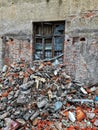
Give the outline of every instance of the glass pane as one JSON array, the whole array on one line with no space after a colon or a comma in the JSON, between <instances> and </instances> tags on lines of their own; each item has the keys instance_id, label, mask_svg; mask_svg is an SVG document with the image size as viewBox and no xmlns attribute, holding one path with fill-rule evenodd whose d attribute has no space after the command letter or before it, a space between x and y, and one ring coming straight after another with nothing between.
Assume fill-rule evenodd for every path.
<instances>
[{"instance_id":1,"label":"glass pane","mask_svg":"<svg viewBox=\"0 0 98 130\"><path fill-rule=\"evenodd\" d=\"M34 59L37 60L43 59L42 58L42 53L43 55L42 51L36 51L35 56L34 54Z\"/></svg>"},{"instance_id":2,"label":"glass pane","mask_svg":"<svg viewBox=\"0 0 98 130\"><path fill-rule=\"evenodd\" d=\"M45 50L51 50L52 48L52 38L47 38L49 39L45 39Z\"/></svg>"},{"instance_id":3,"label":"glass pane","mask_svg":"<svg viewBox=\"0 0 98 130\"><path fill-rule=\"evenodd\" d=\"M55 37L54 40L54 49L55 51L59 51L63 49L63 37Z\"/></svg>"},{"instance_id":4,"label":"glass pane","mask_svg":"<svg viewBox=\"0 0 98 130\"><path fill-rule=\"evenodd\" d=\"M42 50L43 48L42 43L42 39L41 38L37 38L36 41L36 42L35 46L36 50Z\"/></svg>"},{"instance_id":5,"label":"glass pane","mask_svg":"<svg viewBox=\"0 0 98 130\"><path fill-rule=\"evenodd\" d=\"M62 35L64 32L64 25L56 25L54 29L54 34L58 35Z\"/></svg>"},{"instance_id":6,"label":"glass pane","mask_svg":"<svg viewBox=\"0 0 98 130\"><path fill-rule=\"evenodd\" d=\"M62 54L62 51L56 51L55 54L55 56L60 56L58 55Z\"/></svg>"},{"instance_id":7,"label":"glass pane","mask_svg":"<svg viewBox=\"0 0 98 130\"><path fill-rule=\"evenodd\" d=\"M46 51L45 52L45 58L52 58L52 51L48 51L50 50Z\"/></svg>"}]
</instances>

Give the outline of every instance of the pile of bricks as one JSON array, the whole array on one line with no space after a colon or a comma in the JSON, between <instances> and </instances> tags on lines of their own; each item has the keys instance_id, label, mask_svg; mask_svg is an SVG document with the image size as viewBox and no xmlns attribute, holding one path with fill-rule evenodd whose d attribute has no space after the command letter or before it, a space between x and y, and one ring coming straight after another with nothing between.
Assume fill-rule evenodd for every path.
<instances>
[{"instance_id":1,"label":"pile of bricks","mask_svg":"<svg viewBox=\"0 0 98 130\"><path fill-rule=\"evenodd\" d=\"M91 86L86 86L82 83L78 81L73 80L70 76L66 74L65 70L66 66L62 64L53 64L50 62L40 62L36 63L31 67L30 68L29 64L24 61L20 61L16 63L13 63L9 66L5 65L0 73L0 126L0 130L97 130L98 128L98 90L97 85L95 86L89 87Z\"/></svg>"}]
</instances>

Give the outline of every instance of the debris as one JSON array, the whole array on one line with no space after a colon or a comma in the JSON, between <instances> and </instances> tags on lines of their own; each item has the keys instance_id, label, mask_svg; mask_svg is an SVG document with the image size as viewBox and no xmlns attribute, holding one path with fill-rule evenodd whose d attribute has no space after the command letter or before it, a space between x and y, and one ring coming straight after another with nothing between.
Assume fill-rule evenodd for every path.
<instances>
[{"instance_id":1,"label":"debris","mask_svg":"<svg viewBox=\"0 0 98 130\"><path fill-rule=\"evenodd\" d=\"M82 87L79 89L85 94L87 94L86 90Z\"/></svg>"},{"instance_id":2,"label":"debris","mask_svg":"<svg viewBox=\"0 0 98 130\"><path fill-rule=\"evenodd\" d=\"M4 129L5 130L11 130L9 129L13 130L16 130L20 125L18 122L14 121L9 118L5 118L6 126Z\"/></svg>"},{"instance_id":3,"label":"debris","mask_svg":"<svg viewBox=\"0 0 98 130\"><path fill-rule=\"evenodd\" d=\"M94 125L98 127L98 118L94 123Z\"/></svg>"},{"instance_id":4,"label":"debris","mask_svg":"<svg viewBox=\"0 0 98 130\"><path fill-rule=\"evenodd\" d=\"M39 117L39 112L37 111L31 116L30 120L33 121L38 115Z\"/></svg>"},{"instance_id":5,"label":"debris","mask_svg":"<svg viewBox=\"0 0 98 130\"><path fill-rule=\"evenodd\" d=\"M0 128L3 130L17 130L15 129L22 130L77 130L82 130L86 129L97 130L98 126L98 91L98 87L97 85L85 87L87 86L83 85L85 84L78 81L73 80L72 77L67 74L65 70L66 66L62 65L56 61L54 66L54 62L53 64L49 61L45 62L39 61L41 62L34 62L34 65L30 68L28 63L24 61L19 61L15 63L14 63L9 66L4 66L2 71L0 73Z\"/></svg>"},{"instance_id":6,"label":"debris","mask_svg":"<svg viewBox=\"0 0 98 130\"><path fill-rule=\"evenodd\" d=\"M73 113L69 111L68 113L69 115L69 119L73 122L75 122L76 118L75 120L75 117Z\"/></svg>"},{"instance_id":7,"label":"debris","mask_svg":"<svg viewBox=\"0 0 98 130\"><path fill-rule=\"evenodd\" d=\"M61 109L63 104L61 103L63 102L57 101L54 105L54 110L57 111Z\"/></svg>"},{"instance_id":8,"label":"debris","mask_svg":"<svg viewBox=\"0 0 98 130\"><path fill-rule=\"evenodd\" d=\"M49 101L51 101L53 97L52 93L53 92L49 89L47 93L48 93Z\"/></svg>"},{"instance_id":9,"label":"debris","mask_svg":"<svg viewBox=\"0 0 98 130\"><path fill-rule=\"evenodd\" d=\"M4 73L7 71L8 67L7 65L4 65L2 71Z\"/></svg>"},{"instance_id":10,"label":"debris","mask_svg":"<svg viewBox=\"0 0 98 130\"><path fill-rule=\"evenodd\" d=\"M82 109L79 107L76 108L76 113L77 119L78 121L82 121L85 117L86 116Z\"/></svg>"},{"instance_id":11,"label":"debris","mask_svg":"<svg viewBox=\"0 0 98 130\"><path fill-rule=\"evenodd\" d=\"M37 104L38 108L42 108L43 107L48 103L48 99L44 98L44 99L38 101Z\"/></svg>"},{"instance_id":12,"label":"debris","mask_svg":"<svg viewBox=\"0 0 98 130\"><path fill-rule=\"evenodd\" d=\"M86 99L72 99L67 101L74 102L79 102L84 103L89 102L94 103L94 100Z\"/></svg>"}]
</instances>

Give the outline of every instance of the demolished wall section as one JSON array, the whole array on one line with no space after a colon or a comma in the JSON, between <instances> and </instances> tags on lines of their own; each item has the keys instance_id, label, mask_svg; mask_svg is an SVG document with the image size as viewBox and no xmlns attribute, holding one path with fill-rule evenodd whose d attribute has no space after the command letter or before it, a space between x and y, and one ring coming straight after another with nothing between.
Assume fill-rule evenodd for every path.
<instances>
[{"instance_id":1,"label":"demolished wall section","mask_svg":"<svg viewBox=\"0 0 98 130\"><path fill-rule=\"evenodd\" d=\"M91 11L89 12L83 13L79 15L72 15L66 18L65 33L64 53L64 62L66 65L66 70L67 74L72 76L73 78L74 79L85 83L86 84L93 84L97 82L98 72L98 32L97 28L98 16L98 11ZM26 39L22 39L21 34L19 34L17 39L17 36L13 36L14 41L13 42L9 41L4 44L5 45L3 59L4 64L9 64L13 62L15 62L19 59L24 59L30 63L31 65L32 59L32 42L28 41L32 39L28 39L29 36L24 35L24 33L22 36ZM9 34L5 35L8 36L8 35ZM12 37L12 36L13 35L9 36Z\"/></svg>"}]
</instances>

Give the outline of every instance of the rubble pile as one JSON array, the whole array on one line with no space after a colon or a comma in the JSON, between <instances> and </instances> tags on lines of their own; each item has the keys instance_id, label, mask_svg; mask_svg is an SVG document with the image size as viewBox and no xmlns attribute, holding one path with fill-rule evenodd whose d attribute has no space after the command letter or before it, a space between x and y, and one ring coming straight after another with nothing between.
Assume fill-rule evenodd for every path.
<instances>
[{"instance_id":1,"label":"rubble pile","mask_svg":"<svg viewBox=\"0 0 98 130\"><path fill-rule=\"evenodd\" d=\"M92 87L86 86L78 81L73 80L71 77L66 74L65 70L66 66L62 65L64 64L55 65L50 62L36 63L31 67L30 68L29 64L24 61L19 61L19 62L11 64L10 66L5 65L1 73L0 78L0 130L98 130L98 90L97 85Z\"/></svg>"}]
</instances>

